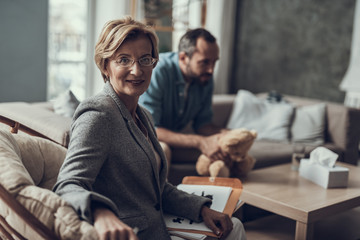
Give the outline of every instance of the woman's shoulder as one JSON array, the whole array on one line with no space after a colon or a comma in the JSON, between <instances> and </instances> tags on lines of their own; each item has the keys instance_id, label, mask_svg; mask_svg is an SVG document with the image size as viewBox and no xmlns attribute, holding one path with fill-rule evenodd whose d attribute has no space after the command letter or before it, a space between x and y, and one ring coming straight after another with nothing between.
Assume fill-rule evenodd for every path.
<instances>
[{"instance_id":1,"label":"woman's shoulder","mask_svg":"<svg viewBox=\"0 0 360 240\"><path fill-rule=\"evenodd\" d=\"M76 112L75 111L75 116L83 114L85 112L96 112L105 114L107 113L111 113L111 112L115 105L114 101L108 95L100 93L100 94L95 95L88 98L82 101L79 105Z\"/></svg>"}]
</instances>

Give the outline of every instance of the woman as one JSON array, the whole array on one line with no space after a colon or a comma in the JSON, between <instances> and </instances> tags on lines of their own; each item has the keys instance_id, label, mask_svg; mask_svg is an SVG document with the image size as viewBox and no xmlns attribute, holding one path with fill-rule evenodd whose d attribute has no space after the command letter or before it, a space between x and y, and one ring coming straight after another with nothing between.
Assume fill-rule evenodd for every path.
<instances>
[{"instance_id":1,"label":"woman","mask_svg":"<svg viewBox=\"0 0 360 240\"><path fill-rule=\"evenodd\" d=\"M170 239L163 218L163 212L168 212L173 214L187 217L196 221L204 221L215 233L227 236L232 229L233 223L229 217L221 213L213 211L207 207L210 203L208 199L188 194L178 190L166 181L167 171L167 163L163 152L158 142L148 113L138 105L138 97L144 93L149 86L152 70L156 65L158 54L157 44L158 40L152 29L129 18L108 22L104 27L95 49L95 61L106 83L102 92L82 102L74 114L70 141L66 158L60 172L54 190L73 206L82 218L94 224L100 239Z\"/></svg>"}]
</instances>

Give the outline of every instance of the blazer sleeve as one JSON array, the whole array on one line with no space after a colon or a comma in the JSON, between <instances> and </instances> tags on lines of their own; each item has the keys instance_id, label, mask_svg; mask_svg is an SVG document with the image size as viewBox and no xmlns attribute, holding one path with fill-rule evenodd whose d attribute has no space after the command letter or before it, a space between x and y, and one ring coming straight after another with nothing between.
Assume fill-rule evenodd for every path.
<instances>
[{"instance_id":1,"label":"blazer sleeve","mask_svg":"<svg viewBox=\"0 0 360 240\"><path fill-rule=\"evenodd\" d=\"M177 189L177 188L169 183L166 183L164 189L162 197L163 204L163 208L165 212L179 216L185 217L194 221L198 222L202 221L200 214L201 208L205 205L210 206L212 202L209 198L193 195Z\"/></svg>"},{"instance_id":2,"label":"blazer sleeve","mask_svg":"<svg viewBox=\"0 0 360 240\"><path fill-rule=\"evenodd\" d=\"M109 208L116 214L118 214L118 210L115 204L109 199L104 196L93 191L92 186L102 166L106 159L109 152L107 141L111 141L109 131L111 131L111 120L106 112L93 107L80 106L75 114L71 130L71 137L66 157L59 173L57 182L54 187L54 191L70 204L81 217L88 222L93 223L93 218L91 208L93 204L100 204Z\"/></svg>"}]
</instances>

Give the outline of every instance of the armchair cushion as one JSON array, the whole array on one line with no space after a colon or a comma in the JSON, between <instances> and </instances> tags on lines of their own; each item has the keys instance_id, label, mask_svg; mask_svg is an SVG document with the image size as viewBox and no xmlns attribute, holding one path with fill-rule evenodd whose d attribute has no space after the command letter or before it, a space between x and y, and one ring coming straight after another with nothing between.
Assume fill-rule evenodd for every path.
<instances>
[{"instance_id":1,"label":"armchair cushion","mask_svg":"<svg viewBox=\"0 0 360 240\"><path fill-rule=\"evenodd\" d=\"M73 208L60 197L50 190L56 181L57 175L66 153L66 149L48 140L37 137L26 135L14 135L6 131L0 130L0 182L15 198L20 203L40 221L58 236L62 239L96 239L97 235L93 227L89 223L80 220ZM0 213L12 227L24 236L30 239L38 239L35 232L25 224L8 208L1 204Z\"/></svg>"}]
</instances>

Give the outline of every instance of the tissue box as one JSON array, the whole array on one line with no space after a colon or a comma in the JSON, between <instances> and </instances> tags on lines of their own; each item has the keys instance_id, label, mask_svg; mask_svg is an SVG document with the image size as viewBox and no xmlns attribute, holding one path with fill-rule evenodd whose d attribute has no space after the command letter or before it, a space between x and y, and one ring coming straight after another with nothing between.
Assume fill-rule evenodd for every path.
<instances>
[{"instance_id":1,"label":"tissue box","mask_svg":"<svg viewBox=\"0 0 360 240\"><path fill-rule=\"evenodd\" d=\"M316 164L310 163L308 159L302 159L300 162L299 172L300 176L301 176L325 188L347 187L348 181L349 170L348 168L335 165L333 168Z\"/></svg>"}]
</instances>

